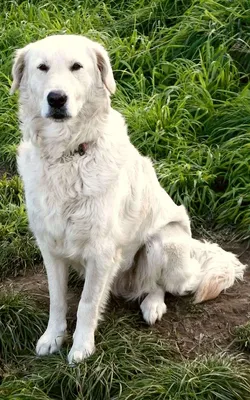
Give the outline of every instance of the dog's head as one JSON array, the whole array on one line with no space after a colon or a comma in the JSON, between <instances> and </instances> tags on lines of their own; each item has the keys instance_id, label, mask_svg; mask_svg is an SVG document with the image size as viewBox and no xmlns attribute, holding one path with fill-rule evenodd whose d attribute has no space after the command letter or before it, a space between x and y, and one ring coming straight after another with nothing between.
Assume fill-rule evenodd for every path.
<instances>
[{"instance_id":1,"label":"dog's head","mask_svg":"<svg viewBox=\"0 0 250 400\"><path fill-rule=\"evenodd\" d=\"M28 45L22 49L17 50L12 71L13 81L11 88L11 93L13 93L19 88L21 94L39 117L52 119L61 122L77 116L87 102L95 100L99 96L106 96L114 93L116 87L108 55L106 51L101 45L82 36L72 35L55 35Z\"/></svg>"}]
</instances>

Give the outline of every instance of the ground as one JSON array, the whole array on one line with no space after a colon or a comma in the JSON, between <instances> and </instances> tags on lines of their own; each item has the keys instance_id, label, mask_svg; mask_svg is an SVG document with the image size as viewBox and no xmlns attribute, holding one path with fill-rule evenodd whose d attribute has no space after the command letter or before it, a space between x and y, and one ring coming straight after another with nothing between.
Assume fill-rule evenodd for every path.
<instances>
[{"instance_id":1,"label":"ground","mask_svg":"<svg viewBox=\"0 0 250 400\"><path fill-rule=\"evenodd\" d=\"M226 351L230 346L233 350L233 337L232 333L235 327L242 325L248 322L250 317L250 271L248 268L244 277L244 281L235 283L235 285L220 295L217 299L198 305L192 304L192 297L186 297L180 298L167 294L165 299L168 309L162 320L153 327L147 327L142 318L138 326L138 329L154 331L162 338L166 339L184 356L191 358L200 355L215 353L219 351ZM43 305L45 309L49 307L49 297L46 274L41 265L35 273L30 272L25 276L21 276L7 279L2 285L5 290L9 288L34 296L40 307ZM74 326L78 302L82 291L82 283L80 278L73 287L70 285L68 293L68 303L69 307L68 318L70 327ZM106 311L107 315L112 310L119 310L119 314L128 314L128 311L138 312L139 308L138 303L127 303L120 299L112 297ZM239 255L242 263L250 265L250 251L247 247L247 244L231 243L232 244L223 246L226 250L234 252Z\"/></svg>"}]
</instances>

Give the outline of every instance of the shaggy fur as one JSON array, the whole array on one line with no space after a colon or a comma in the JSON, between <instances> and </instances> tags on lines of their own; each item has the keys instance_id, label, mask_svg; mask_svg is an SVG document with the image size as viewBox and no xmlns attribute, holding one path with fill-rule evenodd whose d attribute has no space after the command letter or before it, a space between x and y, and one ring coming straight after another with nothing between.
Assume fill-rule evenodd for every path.
<instances>
[{"instance_id":1,"label":"shaggy fur","mask_svg":"<svg viewBox=\"0 0 250 400\"><path fill-rule=\"evenodd\" d=\"M48 277L50 296L50 315L47 329L37 343L36 354L43 355L57 351L63 342L66 331L66 298L68 266L72 265L85 276L85 283L77 314L77 322L72 348L68 356L69 362L78 362L94 352L94 332L110 291L129 299L142 298L141 309L145 320L152 325L166 312L164 297L166 291L179 295L195 292L195 301L199 302L216 297L220 292L233 284L236 278L242 278L244 267L233 254L227 253L215 244L205 243L192 239L189 219L184 206L177 206L159 184L151 162L148 158L142 157L130 142L124 118L110 106L110 96L115 90L115 83L108 56L103 47L81 36L59 35L46 38L17 51L12 73L13 77L12 92L20 88L20 116L23 139L19 147L18 158L18 167L24 182L26 201L30 225L42 253ZM57 91L68 97L66 103L59 111L49 104L48 94ZM82 155L75 151L81 143L85 145L86 153Z\"/></svg>"}]
</instances>

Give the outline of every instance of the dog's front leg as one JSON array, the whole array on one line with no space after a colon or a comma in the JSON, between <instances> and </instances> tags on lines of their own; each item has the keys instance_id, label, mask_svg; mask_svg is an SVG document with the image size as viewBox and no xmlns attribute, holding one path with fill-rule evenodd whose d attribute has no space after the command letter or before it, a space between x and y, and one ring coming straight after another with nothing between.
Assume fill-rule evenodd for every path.
<instances>
[{"instance_id":1,"label":"dog's front leg","mask_svg":"<svg viewBox=\"0 0 250 400\"><path fill-rule=\"evenodd\" d=\"M36 353L39 355L45 355L53 353L59 350L64 340L66 333L66 323L67 301L66 302L67 292L68 267L65 262L53 256L47 247L39 243L47 273L50 298L50 312L48 325L45 332L38 341L36 348Z\"/></svg>"},{"instance_id":2,"label":"dog's front leg","mask_svg":"<svg viewBox=\"0 0 250 400\"><path fill-rule=\"evenodd\" d=\"M106 303L112 281L119 265L113 260L109 262L102 261L100 264L97 260L92 259L87 262L84 288L82 294L79 304L77 314L77 323L73 338L73 345L68 356L69 363L77 363L94 353L95 349L94 336L95 330L97 326L100 315Z\"/></svg>"}]
</instances>

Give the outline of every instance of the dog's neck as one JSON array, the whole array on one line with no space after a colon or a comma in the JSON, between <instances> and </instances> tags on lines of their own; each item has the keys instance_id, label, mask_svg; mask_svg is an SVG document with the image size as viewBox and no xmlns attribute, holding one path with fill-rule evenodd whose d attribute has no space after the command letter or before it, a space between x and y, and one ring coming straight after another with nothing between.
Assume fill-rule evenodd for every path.
<instances>
[{"instance_id":1,"label":"dog's neck","mask_svg":"<svg viewBox=\"0 0 250 400\"><path fill-rule=\"evenodd\" d=\"M86 104L77 117L61 122L56 122L49 119L38 117L31 118L27 109L21 106L20 118L21 120L21 128L24 140L31 140L34 145L38 148L42 157L50 162L54 162L72 154L78 149L81 144L87 145L96 142L99 137L105 133L105 129L111 108L109 99L106 99L109 101L92 104Z\"/></svg>"}]
</instances>

